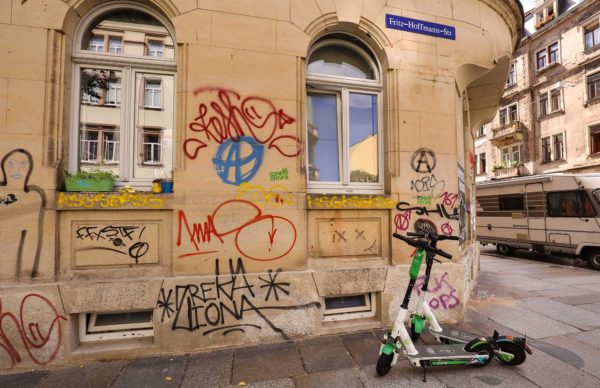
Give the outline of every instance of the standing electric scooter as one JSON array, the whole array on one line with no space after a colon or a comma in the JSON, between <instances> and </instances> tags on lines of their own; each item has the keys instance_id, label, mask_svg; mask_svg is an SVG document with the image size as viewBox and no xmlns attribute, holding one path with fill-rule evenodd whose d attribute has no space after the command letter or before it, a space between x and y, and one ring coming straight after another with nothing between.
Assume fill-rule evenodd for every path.
<instances>
[{"instance_id":1,"label":"standing electric scooter","mask_svg":"<svg viewBox=\"0 0 600 388\"><path fill-rule=\"evenodd\" d=\"M478 338L478 335L471 333L455 329L444 329L439 323L429 306L429 301L427 297L428 289L429 276L433 262L438 260L434 258L435 253L427 252L427 256L426 265L428 266L415 312L410 317L411 327L410 336L413 342L418 340L426 325L429 325L429 331L436 341L445 344L466 344ZM507 365L514 366L522 364L526 358L526 353L533 354L530 348L526 343L526 338L515 337L511 336L500 336L495 330L493 336L486 339L494 342L497 346L495 348L495 355L498 360ZM408 233L411 235L428 239L432 248L436 248L438 240L458 240L458 237L452 236L441 236L431 233L427 235L423 233ZM405 241L402 235L393 235Z\"/></svg>"},{"instance_id":2,"label":"standing electric scooter","mask_svg":"<svg viewBox=\"0 0 600 388\"><path fill-rule=\"evenodd\" d=\"M430 277L433 261L436 254L451 259L451 255L433 245L429 234L418 233L409 235L421 238L410 238L394 233L393 236L402 240L418 249L414 255L409 274L410 278L403 302L398 313L391 332L384 336L385 341L380 350L380 355L376 368L377 373L382 376L388 373L392 365L395 365L401 351L414 366L422 367L424 376L423 381L426 381L427 368L431 366L452 365L465 365L484 366L491 362L498 347L496 343L488 338L483 337L474 339L466 343L456 343L432 345L415 345L412 340L404 324L409 314L408 307L413 289L416 282L423 259L426 258L427 263L424 284L425 290ZM427 319L433 315L428 305L424 303L426 293L420 293L418 305L422 308L423 314ZM442 329L436 321L434 329ZM437 241L446 237L435 236Z\"/></svg>"}]
</instances>

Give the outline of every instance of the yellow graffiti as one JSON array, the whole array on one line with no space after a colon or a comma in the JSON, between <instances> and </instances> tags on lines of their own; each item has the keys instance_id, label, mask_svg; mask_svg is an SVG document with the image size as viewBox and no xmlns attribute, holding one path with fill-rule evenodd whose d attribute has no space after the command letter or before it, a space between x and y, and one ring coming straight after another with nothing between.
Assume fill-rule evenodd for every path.
<instances>
[{"instance_id":1,"label":"yellow graffiti","mask_svg":"<svg viewBox=\"0 0 600 388\"><path fill-rule=\"evenodd\" d=\"M95 194L83 193L68 193L60 192L58 199L58 208L122 208L126 207L145 208L158 209L163 207L164 203L164 198L158 197L149 193L99 193Z\"/></svg>"},{"instance_id":2,"label":"yellow graffiti","mask_svg":"<svg viewBox=\"0 0 600 388\"><path fill-rule=\"evenodd\" d=\"M244 199L252 202L256 205L262 208L268 208L266 207L277 208L287 206L293 206L294 204L293 192L292 194L287 187L278 184L273 186L268 190L260 185L252 185L248 183L242 183L239 187L237 192L236 199Z\"/></svg>"},{"instance_id":3,"label":"yellow graffiti","mask_svg":"<svg viewBox=\"0 0 600 388\"><path fill-rule=\"evenodd\" d=\"M307 207L310 209L338 209L342 208L351 209L390 209L395 208L396 202L393 198L384 196L362 195L336 195L330 196L326 195L320 196L322 195L313 196L309 194L307 197Z\"/></svg>"}]
</instances>

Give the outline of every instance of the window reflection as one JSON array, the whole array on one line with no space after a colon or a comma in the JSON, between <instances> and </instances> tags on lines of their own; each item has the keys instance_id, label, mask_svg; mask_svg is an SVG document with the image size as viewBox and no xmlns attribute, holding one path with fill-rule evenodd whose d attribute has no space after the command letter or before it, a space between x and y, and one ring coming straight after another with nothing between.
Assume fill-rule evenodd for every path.
<instances>
[{"instance_id":1,"label":"window reflection","mask_svg":"<svg viewBox=\"0 0 600 388\"><path fill-rule=\"evenodd\" d=\"M350 111L350 178L351 182L378 182L379 178L378 165L378 140L377 103L376 96L371 94L350 93L350 99L349 103Z\"/></svg>"},{"instance_id":2,"label":"window reflection","mask_svg":"<svg viewBox=\"0 0 600 388\"><path fill-rule=\"evenodd\" d=\"M337 95L313 94L308 94L308 127L309 181L321 181L336 182L340 180L339 162L339 146L337 106Z\"/></svg>"}]
</instances>

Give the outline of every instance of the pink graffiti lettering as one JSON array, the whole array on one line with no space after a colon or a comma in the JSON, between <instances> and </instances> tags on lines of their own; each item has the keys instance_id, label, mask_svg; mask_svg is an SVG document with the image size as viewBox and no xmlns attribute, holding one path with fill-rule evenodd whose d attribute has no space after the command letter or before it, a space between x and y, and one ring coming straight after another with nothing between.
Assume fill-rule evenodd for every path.
<instances>
[{"instance_id":1,"label":"pink graffiti lettering","mask_svg":"<svg viewBox=\"0 0 600 388\"><path fill-rule=\"evenodd\" d=\"M431 282L428 290L429 300L429 306L435 310L441 308L445 310L455 309L460 304L460 300L456 293L458 293L454 286L451 285L448 280L448 273L445 272L440 279L434 278L435 286L431 288ZM422 285L424 280L424 276L420 276L416 281L414 290L420 295Z\"/></svg>"},{"instance_id":2,"label":"pink graffiti lettering","mask_svg":"<svg viewBox=\"0 0 600 388\"><path fill-rule=\"evenodd\" d=\"M288 254L295 245L297 234L295 226L286 218L263 213L258 206L246 200L227 200L217 207L212 214L207 216L206 221L190 225L184 211L178 210L178 229L177 247L182 246L182 234L186 233L195 251L179 255L180 260L186 257L218 252L214 250L201 251L201 244L210 243L212 236L222 244L226 243L223 238L230 235L234 235L234 244L238 251L247 258L259 261L269 261L281 258ZM233 214L237 216L233 225L227 221L227 214Z\"/></svg>"},{"instance_id":3,"label":"pink graffiti lettering","mask_svg":"<svg viewBox=\"0 0 600 388\"><path fill-rule=\"evenodd\" d=\"M394 217L394 221L396 232L401 231L405 231L409 228L411 215L411 210L407 210L398 214Z\"/></svg>"},{"instance_id":4,"label":"pink graffiti lettering","mask_svg":"<svg viewBox=\"0 0 600 388\"><path fill-rule=\"evenodd\" d=\"M31 360L38 365L46 365L54 359L58 353L62 340L62 333L61 320L67 321L65 317L61 316L50 301L42 295L33 293L25 296L22 300L18 317L10 312L3 312L1 299L0 303L0 347L9 355L11 362L11 368L23 361L22 356L11 341L5 330L11 322L14 326L14 332L18 333ZM46 321L36 321L33 317L44 317Z\"/></svg>"},{"instance_id":5,"label":"pink graffiti lettering","mask_svg":"<svg viewBox=\"0 0 600 388\"><path fill-rule=\"evenodd\" d=\"M269 149L275 149L282 155L288 157L296 157L300 154L299 140L296 136L287 134L281 135L276 132L283 130L286 125L294 123L295 119L288 115L281 109L277 109L271 101L265 98L253 96L242 98L236 91L218 88L201 88L194 91L195 96L210 93L217 94L210 103L199 103L198 108L198 114L188 126L189 130L204 136L204 138L188 137L184 144L184 151L187 157L195 160L201 149L206 147L211 140L221 145L227 138L237 141L243 136L251 136L262 144L266 144Z\"/></svg>"},{"instance_id":6,"label":"pink graffiti lettering","mask_svg":"<svg viewBox=\"0 0 600 388\"><path fill-rule=\"evenodd\" d=\"M445 192L441 194L439 198L441 198L443 204L452 208L455 207L457 201L459 197L458 194L454 193Z\"/></svg>"}]
</instances>

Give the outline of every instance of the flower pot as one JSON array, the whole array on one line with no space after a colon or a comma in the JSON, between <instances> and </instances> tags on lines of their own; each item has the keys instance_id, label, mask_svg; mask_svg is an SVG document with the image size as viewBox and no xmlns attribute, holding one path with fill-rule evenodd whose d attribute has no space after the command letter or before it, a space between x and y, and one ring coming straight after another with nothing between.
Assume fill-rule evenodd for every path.
<instances>
[{"instance_id":1,"label":"flower pot","mask_svg":"<svg viewBox=\"0 0 600 388\"><path fill-rule=\"evenodd\" d=\"M173 191L173 181L169 179L165 179L161 181L161 191L164 193L172 193Z\"/></svg>"},{"instance_id":2,"label":"flower pot","mask_svg":"<svg viewBox=\"0 0 600 388\"><path fill-rule=\"evenodd\" d=\"M83 192L108 192L113 191L114 185L114 181L106 179L106 180L83 179L81 178L66 178L65 181L66 191Z\"/></svg>"}]
</instances>

